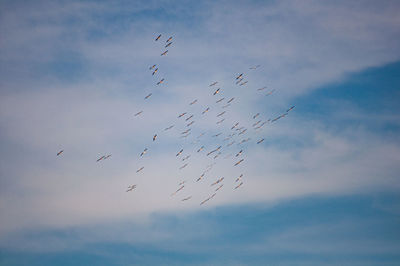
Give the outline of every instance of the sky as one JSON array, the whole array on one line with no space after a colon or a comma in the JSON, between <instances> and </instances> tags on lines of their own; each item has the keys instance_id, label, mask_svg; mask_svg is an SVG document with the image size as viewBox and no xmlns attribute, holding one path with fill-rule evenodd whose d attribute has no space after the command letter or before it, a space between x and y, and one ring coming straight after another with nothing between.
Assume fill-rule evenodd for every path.
<instances>
[{"instance_id":1,"label":"sky","mask_svg":"<svg viewBox=\"0 0 400 266\"><path fill-rule=\"evenodd\" d=\"M400 77L400 5L398 1L308 1L0 1L0 265L400 265ZM248 129L242 136L231 137L237 142L228 147L226 137L237 131L230 128L237 122ZM199 204L212 196L218 185L210 185L223 176L223 186L206 204ZM248 83L241 86L234 84L240 72ZM256 131L252 124L260 120L268 123ZM242 174L243 185L236 189L235 179ZM291 106L296 107L276 122L270 121L286 112ZM221 154L205 155L221 145ZM192 133L183 139L181 133L189 127ZM159 69L153 76L150 68L155 63ZM172 36L172 44L165 49L166 39ZM173 195L183 180L185 188ZM129 185L137 185L133 191L126 192ZM98 162L102 155L113 155ZM241 164L233 166L240 159L245 159ZM202 181L195 181L205 172ZM223 108L232 97L231 105ZM247 143L237 144L248 137ZM146 147L147 154L139 156ZM184 121L192 114L192 120Z\"/></svg>"}]
</instances>

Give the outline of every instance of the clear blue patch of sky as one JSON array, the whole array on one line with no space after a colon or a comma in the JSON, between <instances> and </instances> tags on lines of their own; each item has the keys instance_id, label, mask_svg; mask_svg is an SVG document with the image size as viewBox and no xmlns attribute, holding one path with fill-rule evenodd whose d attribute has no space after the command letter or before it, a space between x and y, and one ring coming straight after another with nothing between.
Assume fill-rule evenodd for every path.
<instances>
[{"instance_id":1,"label":"clear blue patch of sky","mask_svg":"<svg viewBox=\"0 0 400 266\"><path fill-rule=\"evenodd\" d=\"M400 195L388 194L375 194L377 195L334 197L312 197L288 201L272 207L268 207L258 204L214 208L180 215L160 213L152 215L150 231L171 234L175 237L143 244L133 244L113 242L104 242L84 245L81 249L72 251L42 252L19 251L3 249L0 253L0 264L5 265L23 265L28 262L32 265L178 265L199 265L204 264L219 265L239 262L246 265L285 264L306 263L310 265L322 265L328 262L339 265L350 265L364 262L377 265L394 265L400 262L400 254L396 253L400 245L400 231L398 227L400 219L400 212L384 210L377 202L385 203L390 202L397 206L400 202ZM30 237L40 239L41 235L58 237L60 241L78 238L83 229L54 231L26 234ZM317 252L282 247L272 241L280 241L280 234L286 232L290 235L288 239L283 238L286 244L292 241L300 246L310 246L318 250L321 246L329 251ZM127 231L138 226L128 222L123 226ZM296 234L296 229L306 229L305 233ZM371 247L381 251L377 252L371 251ZM111 226L102 230L114 230ZM114 226L120 228L121 223ZM292 229L295 232L291 238ZM345 249L339 247L345 245Z\"/></svg>"}]
</instances>

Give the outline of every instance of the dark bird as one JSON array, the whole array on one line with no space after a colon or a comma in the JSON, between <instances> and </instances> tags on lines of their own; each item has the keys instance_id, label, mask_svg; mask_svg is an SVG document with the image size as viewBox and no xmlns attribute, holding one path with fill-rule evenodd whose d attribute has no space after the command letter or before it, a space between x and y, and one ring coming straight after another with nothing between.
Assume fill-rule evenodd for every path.
<instances>
[{"instance_id":1,"label":"dark bird","mask_svg":"<svg viewBox=\"0 0 400 266\"><path fill-rule=\"evenodd\" d=\"M161 38L161 34L154 40L157 41Z\"/></svg>"},{"instance_id":2,"label":"dark bird","mask_svg":"<svg viewBox=\"0 0 400 266\"><path fill-rule=\"evenodd\" d=\"M155 141L157 137L157 135L156 133L153 137L153 141Z\"/></svg>"},{"instance_id":3,"label":"dark bird","mask_svg":"<svg viewBox=\"0 0 400 266\"><path fill-rule=\"evenodd\" d=\"M105 158L105 156L101 156L98 160L97 158L97 162L98 162L103 159Z\"/></svg>"},{"instance_id":4,"label":"dark bird","mask_svg":"<svg viewBox=\"0 0 400 266\"><path fill-rule=\"evenodd\" d=\"M240 184L235 187L235 189L239 188L243 183L242 181Z\"/></svg>"},{"instance_id":5,"label":"dark bird","mask_svg":"<svg viewBox=\"0 0 400 266\"><path fill-rule=\"evenodd\" d=\"M227 103L231 103L235 98L234 97L230 99Z\"/></svg>"},{"instance_id":6,"label":"dark bird","mask_svg":"<svg viewBox=\"0 0 400 266\"><path fill-rule=\"evenodd\" d=\"M213 82L213 83L208 86L210 87L214 86L219 82Z\"/></svg>"},{"instance_id":7,"label":"dark bird","mask_svg":"<svg viewBox=\"0 0 400 266\"><path fill-rule=\"evenodd\" d=\"M152 97L152 93L149 93L147 96L146 95L144 99L148 99L151 95Z\"/></svg>"},{"instance_id":8,"label":"dark bird","mask_svg":"<svg viewBox=\"0 0 400 266\"><path fill-rule=\"evenodd\" d=\"M218 103L224 100L226 98L222 98L218 100L215 102Z\"/></svg>"},{"instance_id":9,"label":"dark bird","mask_svg":"<svg viewBox=\"0 0 400 266\"><path fill-rule=\"evenodd\" d=\"M165 48L169 47L172 43L171 41L169 44L168 42L165 46Z\"/></svg>"},{"instance_id":10,"label":"dark bird","mask_svg":"<svg viewBox=\"0 0 400 266\"><path fill-rule=\"evenodd\" d=\"M153 71L152 75L154 75L158 70L158 68L157 68Z\"/></svg>"},{"instance_id":11,"label":"dark bird","mask_svg":"<svg viewBox=\"0 0 400 266\"><path fill-rule=\"evenodd\" d=\"M168 127L163 130L166 131L174 127L174 125L172 125Z\"/></svg>"},{"instance_id":12,"label":"dark bird","mask_svg":"<svg viewBox=\"0 0 400 266\"><path fill-rule=\"evenodd\" d=\"M179 118L185 115L187 113L185 112L181 114L177 117Z\"/></svg>"},{"instance_id":13,"label":"dark bird","mask_svg":"<svg viewBox=\"0 0 400 266\"><path fill-rule=\"evenodd\" d=\"M136 116L137 116L141 114L142 113L144 112L142 111L139 112L133 115Z\"/></svg>"},{"instance_id":14,"label":"dark bird","mask_svg":"<svg viewBox=\"0 0 400 266\"><path fill-rule=\"evenodd\" d=\"M240 160L233 165L236 166L242 162L243 161L245 160L243 159Z\"/></svg>"},{"instance_id":15,"label":"dark bird","mask_svg":"<svg viewBox=\"0 0 400 266\"><path fill-rule=\"evenodd\" d=\"M218 94L220 90L220 88L219 88L212 94L214 95Z\"/></svg>"},{"instance_id":16,"label":"dark bird","mask_svg":"<svg viewBox=\"0 0 400 266\"><path fill-rule=\"evenodd\" d=\"M145 168L143 167L139 168L136 172L137 173L143 170Z\"/></svg>"},{"instance_id":17,"label":"dark bird","mask_svg":"<svg viewBox=\"0 0 400 266\"><path fill-rule=\"evenodd\" d=\"M168 52L168 50L164 51L161 55L162 56L166 55Z\"/></svg>"},{"instance_id":18,"label":"dark bird","mask_svg":"<svg viewBox=\"0 0 400 266\"><path fill-rule=\"evenodd\" d=\"M256 143L259 144L264 141L264 138L263 138Z\"/></svg>"},{"instance_id":19,"label":"dark bird","mask_svg":"<svg viewBox=\"0 0 400 266\"><path fill-rule=\"evenodd\" d=\"M191 105L195 104L198 100L196 99L189 104Z\"/></svg>"},{"instance_id":20,"label":"dark bird","mask_svg":"<svg viewBox=\"0 0 400 266\"><path fill-rule=\"evenodd\" d=\"M156 84L158 85L164 82L164 78L163 78Z\"/></svg>"},{"instance_id":21,"label":"dark bird","mask_svg":"<svg viewBox=\"0 0 400 266\"><path fill-rule=\"evenodd\" d=\"M146 153L148 149L146 148L145 147L144 151L139 155L142 156L145 154L146 154Z\"/></svg>"},{"instance_id":22,"label":"dark bird","mask_svg":"<svg viewBox=\"0 0 400 266\"><path fill-rule=\"evenodd\" d=\"M176 155L176 157L180 155L183 151L183 149L181 149Z\"/></svg>"},{"instance_id":23,"label":"dark bird","mask_svg":"<svg viewBox=\"0 0 400 266\"><path fill-rule=\"evenodd\" d=\"M132 191L132 190L136 188L137 185L132 185L128 186L128 188L126 192Z\"/></svg>"},{"instance_id":24,"label":"dark bird","mask_svg":"<svg viewBox=\"0 0 400 266\"><path fill-rule=\"evenodd\" d=\"M155 64L148 69L151 70L155 68L156 66L156 64Z\"/></svg>"},{"instance_id":25,"label":"dark bird","mask_svg":"<svg viewBox=\"0 0 400 266\"><path fill-rule=\"evenodd\" d=\"M242 72L241 74L236 77L236 81L237 80L241 78L242 78L243 74Z\"/></svg>"},{"instance_id":26,"label":"dark bird","mask_svg":"<svg viewBox=\"0 0 400 266\"><path fill-rule=\"evenodd\" d=\"M186 201L191 199L192 197L193 196L188 196L190 197L184 198L183 197L182 201Z\"/></svg>"},{"instance_id":27,"label":"dark bird","mask_svg":"<svg viewBox=\"0 0 400 266\"><path fill-rule=\"evenodd\" d=\"M210 108L208 107L201 113L204 114L210 110Z\"/></svg>"},{"instance_id":28,"label":"dark bird","mask_svg":"<svg viewBox=\"0 0 400 266\"><path fill-rule=\"evenodd\" d=\"M253 120L254 119L259 116L260 113L257 113L257 114L253 116Z\"/></svg>"},{"instance_id":29,"label":"dark bird","mask_svg":"<svg viewBox=\"0 0 400 266\"><path fill-rule=\"evenodd\" d=\"M62 152L63 154L63 150L62 150L58 152L57 155L58 157Z\"/></svg>"},{"instance_id":30,"label":"dark bird","mask_svg":"<svg viewBox=\"0 0 400 266\"><path fill-rule=\"evenodd\" d=\"M166 42L167 43L171 41L172 40L172 36L168 38Z\"/></svg>"}]
</instances>

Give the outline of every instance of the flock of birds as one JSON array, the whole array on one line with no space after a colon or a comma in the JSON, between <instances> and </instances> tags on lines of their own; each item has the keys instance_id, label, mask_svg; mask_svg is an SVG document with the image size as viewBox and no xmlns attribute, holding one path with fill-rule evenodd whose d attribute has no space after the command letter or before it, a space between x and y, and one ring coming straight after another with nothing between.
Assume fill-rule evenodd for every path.
<instances>
[{"instance_id":1,"label":"flock of birds","mask_svg":"<svg viewBox=\"0 0 400 266\"><path fill-rule=\"evenodd\" d=\"M253 139L245 136L251 129L236 121L232 125L228 127L229 132L219 132L210 137L220 139L219 136L225 136L222 141L223 143L205 153L206 148L204 144L194 149L193 153L200 154L204 151L204 155L212 160L211 164L207 165L198 178L194 178L193 183L201 182L204 178L206 174L210 172L216 164L217 158L223 154L223 150L235 149L236 147L232 145L236 143L240 150L236 152L232 166L235 167L245 161L243 154L244 150L244 144L249 142ZM221 87L217 87L219 83L216 81L209 84L210 94L216 99L215 103L218 104L217 118L216 125L220 125L226 121L225 116L236 97L226 97L216 98L223 94ZM251 127L253 131L260 132L266 124L273 123L286 116L296 107L292 106L278 116L264 120L259 118L260 112L252 116ZM180 138L187 139L193 132L193 127L195 114L190 113L188 112L182 112L177 115L177 120L184 120L184 128L179 135ZM224 177L218 177L215 181L211 182L210 187L212 187L212 194L200 202L200 206L204 204L215 197L218 191L223 188L225 179ZM188 166L191 155L186 149L180 148L174 156L184 164L178 168L181 170ZM235 76L234 82L236 86L245 86L249 83L243 72ZM168 49L173 43L173 37L171 35L163 45L163 50L160 56L166 56L169 50ZM182 193L188 184L186 180L179 182L178 187L171 195L171 197ZM244 175L240 174L235 180L232 189L235 190L241 187L244 183L243 179ZM149 69L153 76L156 76L159 71L157 64L152 64ZM190 143L196 146L207 132L203 132ZM201 113L200 117L205 117L207 113L211 110L211 106L206 106ZM137 184L128 185L126 192L130 192L137 188ZM97 162L103 161L111 157L111 153L98 158ZM149 149L146 146L139 155L139 159L148 153ZM172 124L161 131L168 131L175 127L177 129L176 124ZM192 199L192 195L186 195L181 200L182 202ZM164 77L157 80L156 86L161 85L165 81ZM199 103L198 99L195 99L188 104L192 106ZM268 96L274 93L276 89L268 90L265 95ZM258 138L254 143L259 144L263 142L265 138ZM144 170L144 166L140 166L136 171L137 174ZM144 111L142 110L134 114L135 117L141 116ZM161 43L161 34L155 38L155 41ZM148 100L154 93L149 93L143 99ZM157 141L158 134L154 134L152 138L153 142ZM255 70L262 66L257 65L249 68L251 70ZM230 153L223 158L228 160L234 153ZM259 91L265 91L268 87L263 87L256 90ZM65 150L57 152L57 156L61 155Z\"/></svg>"}]
</instances>

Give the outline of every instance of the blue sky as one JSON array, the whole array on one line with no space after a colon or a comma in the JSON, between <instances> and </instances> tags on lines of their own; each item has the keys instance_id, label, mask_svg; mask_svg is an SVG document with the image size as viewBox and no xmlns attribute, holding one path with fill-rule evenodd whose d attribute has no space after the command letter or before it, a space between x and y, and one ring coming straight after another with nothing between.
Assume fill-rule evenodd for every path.
<instances>
[{"instance_id":1,"label":"blue sky","mask_svg":"<svg viewBox=\"0 0 400 266\"><path fill-rule=\"evenodd\" d=\"M400 55L399 4L395 1L340 1L333 3L314 1L205 1L192 3L171 1L82 1L3 1L0 7L0 187L0 264L9 265L394 265L400 264L399 198L400 122ZM242 138L252 138L247 144L223 147L221 157L213 159L195 151L201 146L208 152L220 145L236 121L249 128ZM254 114L259 113L263 121L277 116L293 105L297 106L287 116L256 131L251 126ZM186 139L179 138L187 123L177 118L183 111L194 115L192 134ZM203 205L198 204L214 192L211 182L225 176L224 186L213 199ZM188 168L179 170L183 163L175 154L182 148L190 156ZM223 97L236 99L225 110L215 101ZM201 182L194 182L212 161L217 163ZM238 87L234 82L238 73L244 73L248 84ZM242 149L245 161L236 168L234 154ZM174 37L167 56L161 57L168 36ZM234 190L235 178L244 174L242 188ZM208 85L218 80L221 93L213 97L214 89ZM276 91L268 97L257 89L265 86ZM184 179L187 183L184 190L171 197ZM219 126L216 115L224 110L225 121ZM96 159L105 154L113 154L109 159L96 164ZM148 67L158 64L159 72L153 77ZM126 194L127 185L138 184L134 191ZM196 136L203 132L207 133L196 143ZM140 159L140 154L146 146L148 153ZM65 151L59 158L55 155L61 148ZM200 113L207 107L212 108L206 115ZM153 40L162 33L161 43ZM135 173L140 166L146 167L141 173ZM153 134L158 134L158 141L152 142ZM181 202L186 196L192 196L192 200ZM163 77L165 84L154 85ZM262 65L254 71L248 68L256 65ZM255 144L260 138L266 138L262 144ZM137 117L132 115L142 110L143 114ZM211 137L221 131L222 137ZM162 130L173 124L171 131ZM198 103L189 105L196 98ZM143 100L151 92L151 98Z\"/></svg>"}]
</instances>

